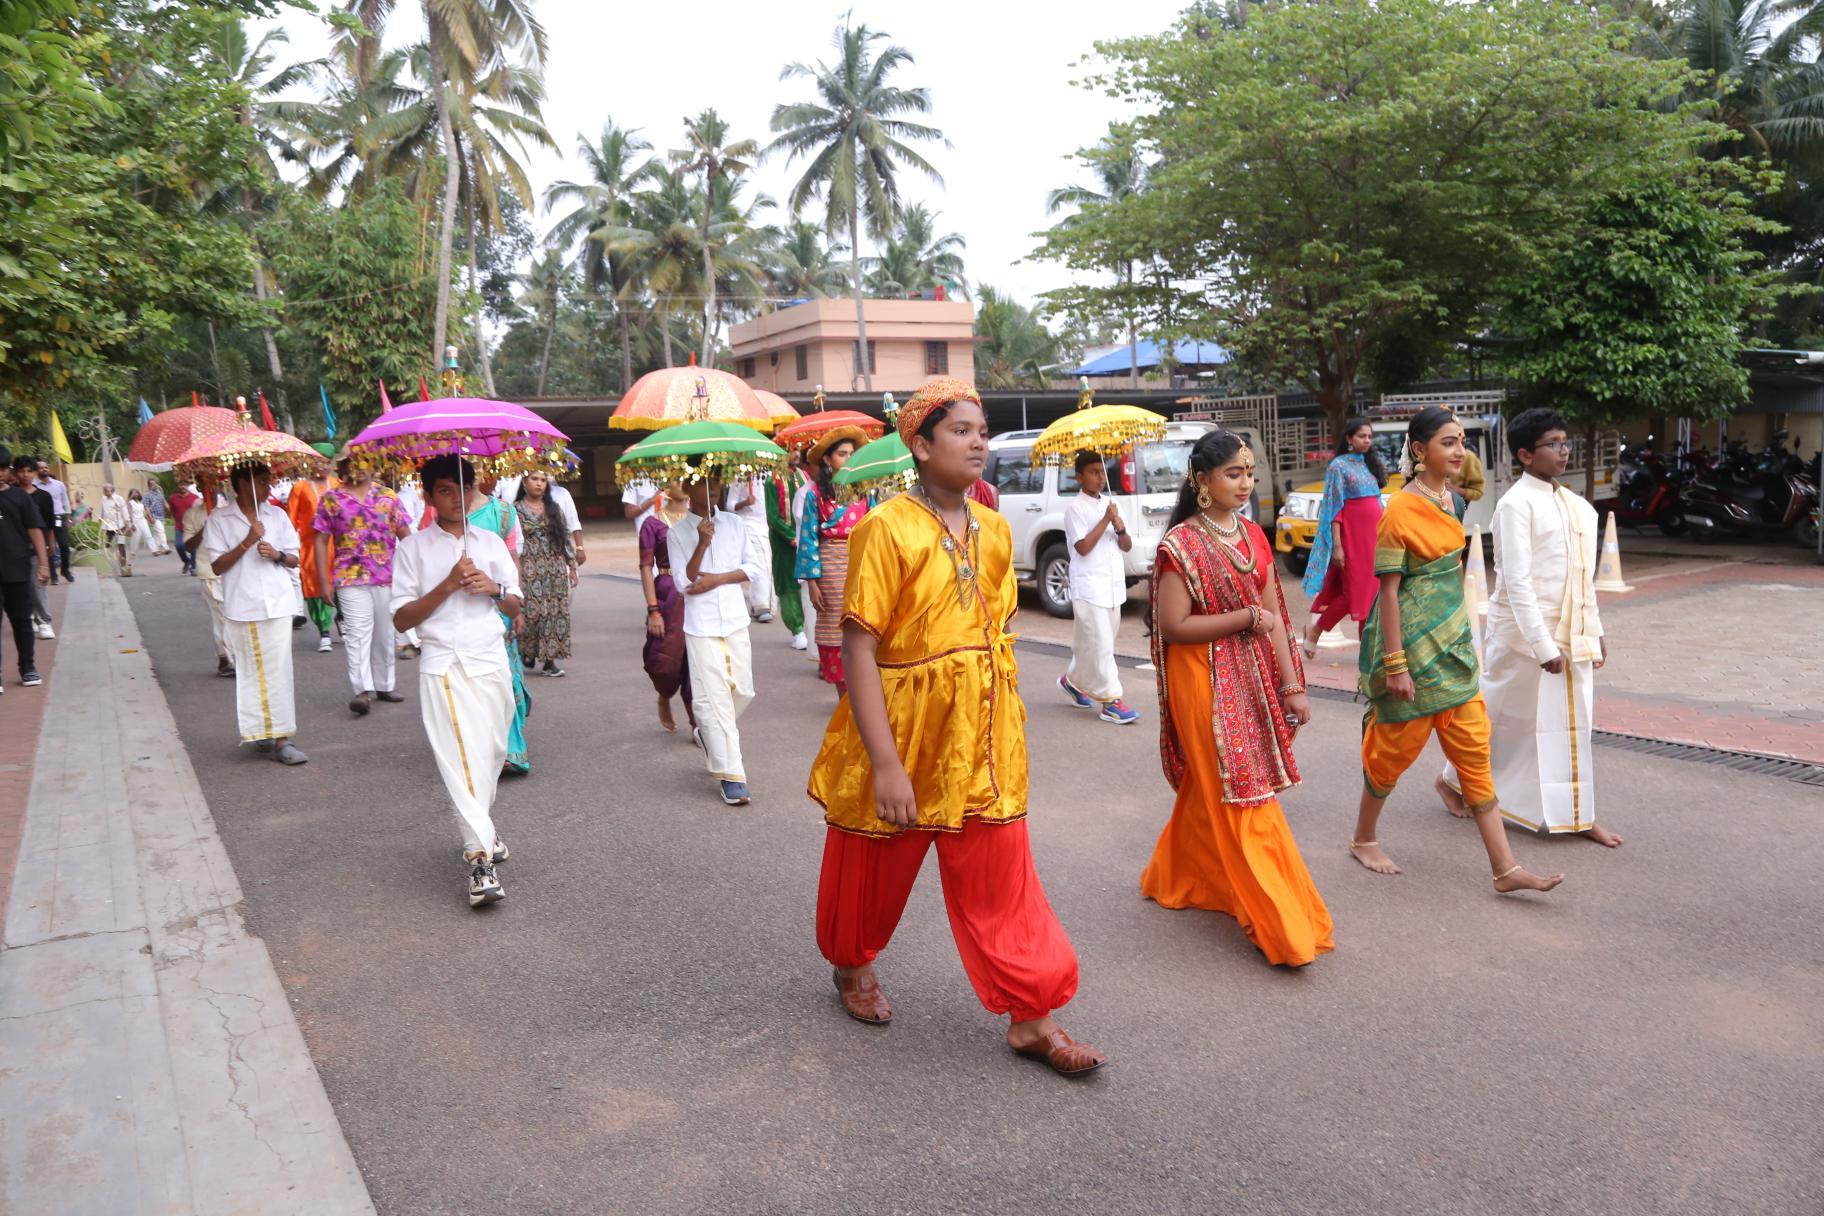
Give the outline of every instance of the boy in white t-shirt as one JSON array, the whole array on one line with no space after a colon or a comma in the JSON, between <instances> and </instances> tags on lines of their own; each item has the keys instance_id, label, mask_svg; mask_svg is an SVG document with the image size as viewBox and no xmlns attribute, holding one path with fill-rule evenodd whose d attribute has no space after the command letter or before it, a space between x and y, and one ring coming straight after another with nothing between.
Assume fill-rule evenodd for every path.
<instances>
[{"instance_id":1,"label":"boy in white t-shirt","mask_svg":"<svg viewBox=\"0 0 1824 1216\"><path fill-rule=\"evenodd\" d=\"M1124 556L1134 545L1114 501L1106 495L1107 473L1101 455L1085 450L1075 455L1074 467L1080 491L1066 509L1065 528L1070 557L1070 576L1073 616L1072 661L1058 683L1077 708L1099 708L1100 719L1116 724L1133 724L1140 716L1124 702L1114 650L1121 609L1127 595Z\"/></svg>"}]
</instances>

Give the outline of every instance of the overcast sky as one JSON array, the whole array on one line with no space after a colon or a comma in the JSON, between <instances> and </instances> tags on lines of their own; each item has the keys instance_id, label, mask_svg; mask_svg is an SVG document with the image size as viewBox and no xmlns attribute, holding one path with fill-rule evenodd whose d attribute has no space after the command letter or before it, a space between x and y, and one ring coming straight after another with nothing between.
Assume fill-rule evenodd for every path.
<instances>
[{"instance_id":1,"label":"overcast sky","mask_svg":"<svg viewBox=\"0 0 1824 1216\"><path fill-rule=\"evenodd\" d=\"M1094 143L1121 112L1115 100L1072 84L1097 39L1158 32L1173 23L1182 0L1124 0L1116 4L1064 5L986 0L928 0L915 6L864 0L853 7L856 20L885 31L916 58L896 75L897 84L928 87L934 104L928 121L947 134L952 146L925 150L946 183L941 187L918 174L902 184L907 197L941 211L940 228L966 238L968 275L1029 302L1039 291L1067 283L1071 274L1055 264L1024 260L1036 243L1029 234L1049 224L1044 198L1052 187L1087 178L1068 158L1075 149ZM734 138L770 139L769 116L779 102L811 98L808 81L778 79L784 63L833 58L831 35L844 11L840 4L785 0L762 4L707 0L651 4L607 4L594 0L539 0L538 10L550 38L545 119L560 151L535 151L528 162L535 189L582 174L574 155L577 136L598 134L604 118L639 128L659 153L681 145L682 118L712 105L732 124ZM283 19L297 59L322 54L328 40L318 20L294 13ZM756 185L782 203L795 175L780 155L762 164ZM389 45L419 37L418 4L405 0L386 37ZM535 226L541 237L550 225L541 207Z\"/></svg>"}]
</instances>

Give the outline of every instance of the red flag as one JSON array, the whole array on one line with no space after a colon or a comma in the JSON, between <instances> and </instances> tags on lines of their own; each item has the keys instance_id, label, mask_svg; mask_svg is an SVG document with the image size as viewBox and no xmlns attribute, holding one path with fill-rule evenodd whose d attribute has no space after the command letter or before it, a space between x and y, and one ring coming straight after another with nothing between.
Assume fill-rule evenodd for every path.
<instances>
[{"instance_id":1,"label":"red flag","mask_svg":"<svg viewBox=\"0 0 1824 1216\"><path fill-rule=\"evenodd\" d=\"M425 379L421 374L420 381L420 401L427 401L431 400Z\"/></svg>"},{"instance_id":2,"label":"red flag","mask_svg":"<svg viewBox=\"0 0 1824 1216\"><path fill-rule=\"evenodd\" d=\"M378 381L380 391L381 407L383 413L390 411L393 407L384 384L383 380Z\"/></svg>"},{"instance_id":3,"label":"red flag","mask_svg":"<svg viewBox=\"0 0 1824 1216\"><path fill-rule=\"evenodd\" d=\"M199 407L201 403L197 390L192 390L192 408Z\"/></svg>"},{"instance_id":4,"label":"red flag","mask_svg":"<svg viewBox=\"0 0 1824 1216\"><path fill-rule=\"evenodd\" d=\"M269 431L275 431L279 429L265 399L262 390L258 394L259 405L261 410L263 428Z\"/></svg>"}]
</instances>

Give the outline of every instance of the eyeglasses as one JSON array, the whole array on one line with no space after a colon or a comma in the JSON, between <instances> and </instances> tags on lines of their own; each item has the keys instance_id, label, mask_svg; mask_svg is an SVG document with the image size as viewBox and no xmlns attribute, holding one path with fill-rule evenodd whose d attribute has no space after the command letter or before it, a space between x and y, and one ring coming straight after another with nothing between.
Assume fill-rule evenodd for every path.
<instances>
[{"instance_id":1,"label":"eyeglasses","mask_svg":"<svg viewBox=\"0 0 1824 1216\"><path fill-rule=\"evenodd\" d=\"M1541 442L1534 445L1531 450L1554 450L1567 453L1572 447L1572 443L1567 439L1562 439L1557 441Z\"/></svg>"}]
</instances>

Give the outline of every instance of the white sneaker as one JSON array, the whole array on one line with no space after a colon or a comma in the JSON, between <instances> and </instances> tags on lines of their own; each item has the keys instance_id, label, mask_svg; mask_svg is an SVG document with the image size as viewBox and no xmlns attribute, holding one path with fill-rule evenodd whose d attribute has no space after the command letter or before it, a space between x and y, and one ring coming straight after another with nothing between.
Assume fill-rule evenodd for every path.
<instances>
[{"instance_id":1,"label":"white sneaker","mask_svg":"<svg viewBox=\"0 0 1824 1216\"><path fill-rule=\"evenodd\" d=\"M42 622L37 626L36 637L41 640L55 640L56 635L51 624L48 622Z\"/></svg>"},{"instance_id":2,"label":"white sneaker","mask_svg":"<svg viewBox=\"0 0 1824 1216\"><path fill-rule=\"evenodd\" d=\"M495 871L494 863L488 854L478 851L472 854L465 854L465 863L471 867L467 893L470 907L479 907L504 899L504 890Z\"/></svg>"},{"instance_id":3,"label":"white sneaker","mask_svg":"<svg viewBox=\"0 0 1824 1216\"><path fill-rule=\"evenodd\" d=\"M323 635L316 650L320 653L330 653L333 649L333 643L330 635Z\"/></svg>"},{"instance_id":4,"label":"white sneaker","mask_svg":"<svg viewBox=\"0 0 1824 1216\"><path fill-rule=\"evenodd\" d=\"M793 635L791 642L791 646L795 650L803 651L808 649L808 639L804 633L801 631Z\"/></svg>"}]
</instances>

